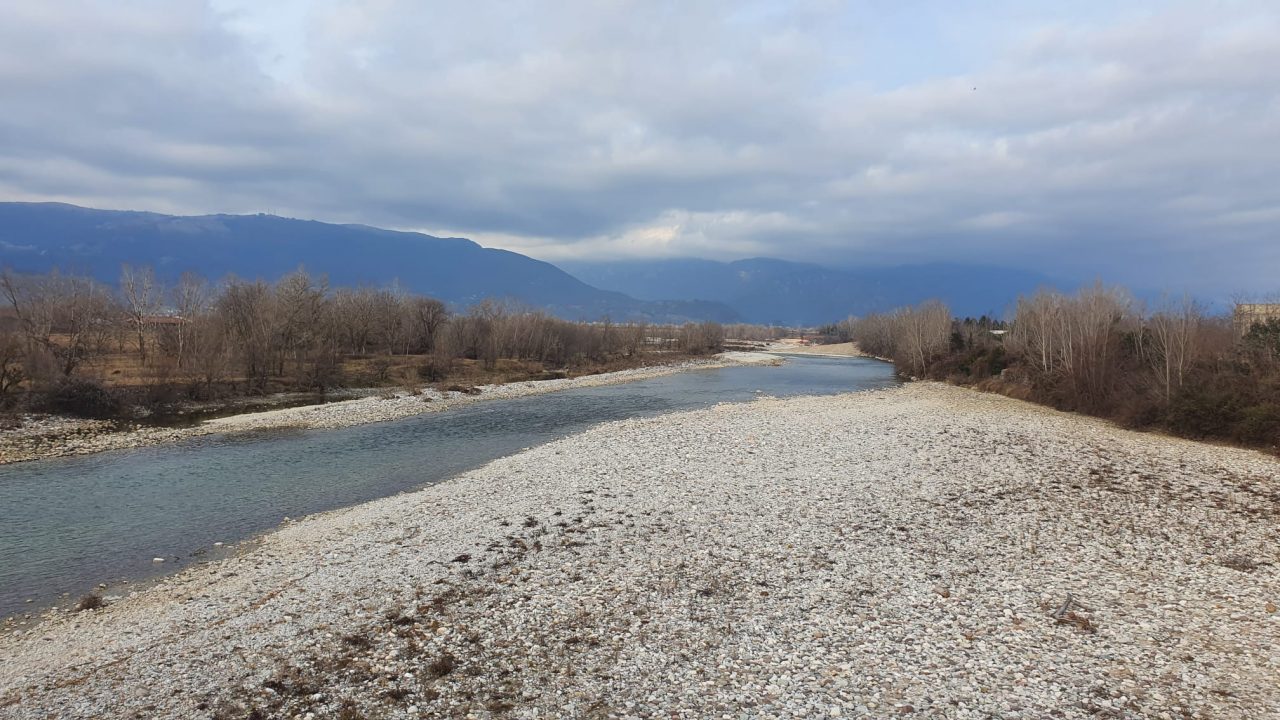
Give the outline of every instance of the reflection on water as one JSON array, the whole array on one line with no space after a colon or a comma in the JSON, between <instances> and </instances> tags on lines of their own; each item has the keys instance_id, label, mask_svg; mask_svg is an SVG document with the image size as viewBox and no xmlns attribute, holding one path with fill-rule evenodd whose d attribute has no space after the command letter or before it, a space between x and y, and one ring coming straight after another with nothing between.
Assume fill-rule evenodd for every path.
<instances>
[{"instance_id":1,"label":"reflection on water","mask_svg":"<svg viewBox=\"0 0 1280 720\"><path fill-rule=\"evenodd\" d=\"M278 525L282 519L354 504L434 483L526 447L565 436L602 422L753 399L759 395L829 394L894 385L891 366L867 359L792 358L782 367L737 367L684 373L627 384L572 390L521 399L493 401L397 421L333 430L281 430L199 438L177 444L0 467L0 617L31 608L24 601L51 602L62 592L80 593L100 582L122 578L141 578L158 571L151 558L167 557L161 568L169 572L215 542L233 542Z\"/></svg>"}]
</instances>

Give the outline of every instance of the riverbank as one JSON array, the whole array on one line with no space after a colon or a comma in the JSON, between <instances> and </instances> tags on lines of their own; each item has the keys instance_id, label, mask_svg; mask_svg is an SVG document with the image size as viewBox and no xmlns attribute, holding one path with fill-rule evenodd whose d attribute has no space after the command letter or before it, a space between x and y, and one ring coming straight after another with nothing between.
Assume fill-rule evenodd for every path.
<instances>
[{"instance_id":1,"label":"riverbank","mask_svg":"<svg viewBox=\"0 0 1280 720\"><path fill-rule=\"evenodd\" d=\"M610 424L503 459L440 485L291 523L241 555L192 569L105 609L59 616L26 633L0 636L0 715L7 717L247 717L486 717L933 716L956 717L1276 717L1280 665L1280 558L1274 540L1280 530L1280 463L1262 454L1128 432L1099 421L932 382L833 397L771 400Z\"/></svg>"},{"instance_id":2,"label":"riverbank","mask_svg":"<svg viewBox=\"0 0 1280 720\"><path fill-rule=\"evenodd\" d=\"M789 338L770 343L763 349L767 352L787 354L828 356L849 357L873 357L863 352L856 343L850 342L814 345L805 345L798 339Z\"/></svg>"},{"instance_id":3,"label":"riverbank","mask_svg":"<svg viewBox=\"0 0 1280 720\"><path fill-rule=\"evenodd\" d=\"M764 349L765 352L775 353L785 355L806 355L869 358L892 364L894 361L890 358L870 354L866 352L855 342L850 342L814 345L804 345L797 339L784 339L767 345Z\"/></svg>"},{"instance_id":4,"label":"riverbank","mask_svg":"<svg viewBox=\"0 0 1280 720\"><path fill-rule=\"evenodd\" d=\"M321 429L395 420L431 412L437 412L486 400L523 397L570 389L631 382L694 370L712 369L745 364L767 364L781 362L776 356L762 353L726 352L711 358L561 379L531 381L479 386L470 393L455 391L387 389L363 397L320 404L246 413L208 420L188 427L121 426L112 422L53 417L28 422L26 427L0 431L0 464L155 445L213 434L288 428Z\"/></svg>"}]
</instances>

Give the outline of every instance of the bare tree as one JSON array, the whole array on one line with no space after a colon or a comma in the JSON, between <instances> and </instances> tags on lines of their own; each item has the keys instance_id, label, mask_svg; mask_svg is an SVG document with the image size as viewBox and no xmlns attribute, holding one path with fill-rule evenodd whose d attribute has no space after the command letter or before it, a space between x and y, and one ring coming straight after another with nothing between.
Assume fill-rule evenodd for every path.
<instances>
[{"instance_id":1,"label":"bare tree","mask_svg":"<svg viewBox=\"0 0 1280 720\"><path fill-rule=\"evenodd\" d=\"M679 338L682 349L692 354L703 354L719 352L723 347L725 335L723 326L719 323L713 322L703 322L701 323L687 323L680 329Z\"/></svg>"},{"instance_id":2,"label":"bare tree","mask_svg":"<svg viewBox=\"0 0 1280 720\"><path fill-rule=\"evenodd\" d=\"M648 331L648 326L642 322L637 324L631 324L623 327L621 337L620 343L623 353L628 357L635 357L643 352Z\"/></svg>"},{"instance_id":3,"label":"bare tree","mask_svg":"<svg viewBox=\"0 0 1280 720\"><path fill-rule=\"evenodd\" d=\"M794 333L794 330L780 326L775 326L739 323L725 325L726 338L737 340L760 342L783 338ZM840 323L841 331L847 332L852 317Z\"/></svg>"},{"instance_id":4,"label":"bare tree","mask_svg":"<svg viewBox=\"0 0 1280 720\"><path fill-rule=\"evenodd\" d=\"M915 307L899 310L894 316L894 333L897 338L897 348L905 359L907 367L914 375L925 375L932 360L947 350L951 332L951 315L947 306L939 301L932 300Z\"/></svg>"},{"instance_id":5,"label":"bare tree","mask_svg":"<svg viewBox=\"0 0 1280 720\"><path fill-rule=\"evenodd\" d=\"M147 336L153 319L160 309L163 292L156 280L152 268L146 267L136 268L124 263L121 270L120 290L124 300L124 308L134 331L140 362L145 365L147 361Z\"/></svg>"},{"instance_id":6,"label":"bare tree","mask_svg":"<svg viewBox=\"0 0 1280 720\"><path fill-rule=\"evenodd\" d=\"M468 351L474 357L481 360L486 368L495 368L498 357L499 345L495 326L506 314L505 308L499 303L490 299L485 299L470 308L466 317L469 326L468 341Z\"/></svg>"},{"instance_id":7,"label":"bare tree","mask_svg":"<svg viewBox=\"0 0 1280 720\"><path fill-rule=\"evenodd\" d=\"M408 350L417 353L428 353L433 352L440 329L448 319L449 313L444 303L432 297L412 297L407 305L407 312L409 316L407 321L409 342Z\"/></svg>"},{"instance_id":8,"label":"bare tree","mask_svg":"<svg viewBox=\"0 0 1280 720\"><path fill-rule=\"evenodd\" d=\"M324 335L330 326L325 317L329 310L325 282L316 283L305 270L300 269L279 280L274 289L275 301L272 322L275 338L274 347L277 353L275 360L276 375L286 374L286 363L292 363L295 369L307 369L316 358L316 354L326 345Z\"/></svg>"},{"instance_id":9,"label":"bare tree","mask_svg":"<svg viewBox=\"0 0 1280 720\"><path fill-rule=\"evenodd\" d=\"M399 288L394 288L375 291L371 293L372 313L370 321L373 341L385 353L389 355L399 351L403 353L408 342L408 327L405 309L407 298Z\"/></svg>"},{"instance_id":10,"label":"bare tree","mask_svg":"<svg viewBox=\"0 0 1280 720\"><path fill-rule=\"evenodd\" d=\"M1060 350L1056 343L1059 337L1057 331L1061 324L1061 317L1065 298L1053 290L1040 290L1033 297L1019 297L1015 310L1015 317L1006 340L1007 347L1022 354L1032 361L1034 367L1043 375L1054 372L1058 361Z\"/></svg>"},{"instance_id":11,"label":"bare tree","mask_svg":"<svg viewBox=\"0 0 1280 720\"><path fill-rule=\"evenodd\" d=\"M14 333L3 331L0 335L0 406L4 405L12 392L17 389L25 378L25 373L21 363L24 352L20 338Z\"/></svg>"},{"instance_id":12,"label":"bare tree","mask_svg":"<svg viewBox=\"0 0 1280 720\"><path fill-rule=\"evenodd\" d=\"M850 336L862 351L879 358L893 358L896 352L896 345L891 317L886 315L873 313L853 321L850 328Z\"/></svg>"},{"instance_id":13,"label":"bare tree","mask_svg":"<svg viewBox=\"0 0 1280 720\"><path fill-rule=\"evenodd\" d=\"M1094 286L1082 290L1069 302L1060 318L1059 325L1062 364L1070 383L1072 394L1087 406L1102 402L1110 390L1118 372L1117 361L1121 324L1132 318L1132 300L1126 292L1117 288L1106 288L1097 282Z\"/></svg>"},{"instance_id":14,"label":"bare tree","mask_svg":"<svg viewBox=\"0 0 1280 720\"><path fill-rule=\"evenodd\" d=\"M242 364L247 386L251 391L264 389L272 369L273 341L274 299L272 289L261 281L252 283L231 279L226 285L217 302L216 309L223 323L225 335L233 344Z\"/></svg>"},{"instance_id":15,"label":"bare tree","mask_svg":"<svg viewBox=\"0 0 1280 720\"><path fill-rule=\"evenodd\" d=\"M374 333L374 320L376 312L376 304L373 291L366 288L352 289L342 288L333 295L334 311L337 315L338 326L342 329L347 349L354 354L363 355L368 353L370 341Z\"/></svg>"},{"instance_id":16,"label":"bare tree","mask_svg":"<svg viewBox=\"0 0 1280 720\"><path fill-rule=\"evenodd\" d=\"M1147 318L1146 327L1152 351L1149 358L1159 378L1163 391L1165 404L1171 401L1175 390L1183 386L1187 372L1196 355L1197 340L1203 320L1203 313L1199 306L1186 295L1179 302L1166 301L1163 308Z\"/></svg>"},{"instance_id":17,"label":"bare tree","mask_svg":"<svg viewBox=\"0 0 1280 720\"><path fill-rule=\"evenodd\" d=\"M206 393L211 393L216 385L226 380L231 361L231 344L228 340L225 325L219 313L201 313L189 317L184 329L188 359L185 367L189 376L197 380L204 388Z\"/></svg>"},{"instance_id":18,"label":"bare tree","mask_svg":"<svg viewBox=\"0 0 1280 720\"><path fill-rule=\"evenodd\" d=\"M1006 344L1010 351L1027 359L1046 385L1056 387L1058 396L1071 399L1067 406L1085 409L1105 402L1119 375L1120 349L1123 333L1140 330L1135 321L1134 303L1126 292L1118 288L1107 288L1097 283L1070 297L1052 291L1042 290L1030 298L1019 298Z\"/></svg>"},{"instance_id":19,"label":"bare tree","mask_svg":"<svg viewBox=\"0 0 1280 720\"><path fill-rule=\"evenodd\" d=\"M88 278L63 275L56 272L41 276L20 276L6 271L0 275L0 291L8 302L33 350L39 350L53 359L61 375L68 378L87 360L102 352L118 311L105 288Z\"/></svg>"},{"instance_id":20,"label":"bare tree","mask_svg":"<svg viewBox=\"0 0 1280 720\"><path fill-rule=\"evenodd\" d=\"M187 363L191 335L199 319L208 309L210 298L209 286L205 279L188 271L182 275L171 291L171 302L177 313L178 317L175 334L175 344L176 364L180 369Z\"/></svg>"}]
</instances>

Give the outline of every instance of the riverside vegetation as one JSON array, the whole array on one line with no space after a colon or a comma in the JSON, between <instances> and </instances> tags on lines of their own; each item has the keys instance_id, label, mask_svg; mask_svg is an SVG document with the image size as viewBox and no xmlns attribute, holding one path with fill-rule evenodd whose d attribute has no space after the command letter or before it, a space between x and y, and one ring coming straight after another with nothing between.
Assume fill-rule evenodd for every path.
<instances>
[{"instance_id":1,"label":"riverside vegetation","mask_svg":"<svg viewBox=\"0 0 1280 720\"><path fill-rule=\"evenodd\" d=\"M164 289L149 268L124 267L117 289L71 274L22 275L4 271L0 282L0 410L50 412L96 418L116 418L170 412L188 403L214 403L286 392L323 393L346 386L396 386L467 390L474 386L513 381L560 378L672 362L721 351L725 328L713 322L664 325L571 322L494 300L481 301L462 312L454 312L441 301L392 288L329 288L326 281L299 270L272 283L229 278L215 285L191 273Z\"/></svg>"},{"instance_id":2,"label":"riverside vegetation","mask_svg":"<svg viewBox=\"0 0 1280 720\"><path fill-rule=\"evenodd\" d=\"M945 304L934 301L892 312L849 319L825 329L839 340L855 340L865 353L892 359L904 375L944 380L1109 419L1131 428L1158 430L1189 438L1230 442L1273 451L1280 450L1280 320L1272 319L1243 326L1228 317L1212 316L1191 300L1169 301L1154 308L1145 308L1122 289L1094 285L1071 295L1046 290L1019 299L1009 320L953 318Z\"/></svg>"}]
</instances>

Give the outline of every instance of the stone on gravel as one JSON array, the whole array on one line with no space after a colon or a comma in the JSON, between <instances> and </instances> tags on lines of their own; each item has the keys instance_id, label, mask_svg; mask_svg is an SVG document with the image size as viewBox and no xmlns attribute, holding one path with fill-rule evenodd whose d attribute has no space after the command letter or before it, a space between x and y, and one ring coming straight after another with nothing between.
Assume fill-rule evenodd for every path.
<instances>
[{"instance_id":1,"label":"stone on gravel","mask_svg":"<svg viewBox=\"0 0 1280 720\"><path fill-rule=\"evenodd\" d=\"M618 717L1275 718L1280 704L1280 548L1280 460L1258 453L1124 431L1104 422L936 383L831 397L768 400L604 425L494 462L438 486L292 522L237 556L190 569L96 612L53 616L26 634L0 633L0 715L6 718L181 717ZM1232 555L1251 558L1248 572L1220 564Z\"/></svg>"}]
</instances>

